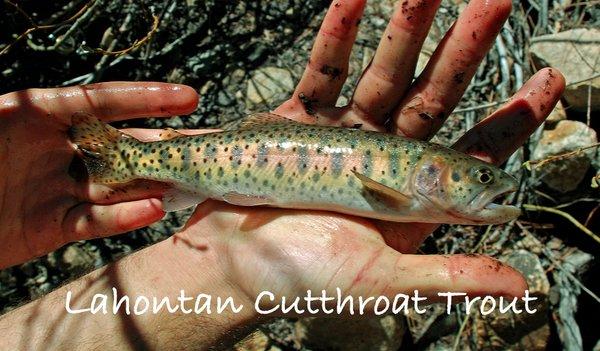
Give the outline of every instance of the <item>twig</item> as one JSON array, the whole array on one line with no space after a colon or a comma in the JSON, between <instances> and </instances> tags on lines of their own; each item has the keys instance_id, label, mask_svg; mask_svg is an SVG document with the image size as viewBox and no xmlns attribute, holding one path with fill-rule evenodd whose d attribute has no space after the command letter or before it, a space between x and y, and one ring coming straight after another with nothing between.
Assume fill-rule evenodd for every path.
<instances>
[{"instance_id":1,"label":"twig","mask_svg":"<svg viewBox=\"0 0 600 351\"><path fill-rule=\"evenodd\" d=\"M582 202L596 202L600 203L600 199L594 198L580 198L573 201L555 206L553 207L558 209L566 207Z\"/></svg>"},{"instance_id":2,"label":"twig","mask_svg":"<svg viewBox=\"0 0 600 351\"><path fill-rule=\"evenodd\" d=\"M535 37L530 40L530 44L541 42L564 42L568 43L587 44L600 44L600 40L596 39L579 39L565 38L539 37Z\"/></svg>"},{"instance_id":3,"label":"twig","mask_svg":"<svg viewBox=\"0 0 600 351\"><path fill-rule=\"evenodd\" d=\"M588 6L600 3L600 0L591 0L589 1L584 1L573 3L568 3L562 4L558 7L562 10L564 10L572 7L587 6Z\"/></svg>"},{"instance_id":4,"label":"twig","mask_svg":"<svg viewBox=\"0 0 600 351\"><path fill-rule=\"evenodd\" d=\"M592 84L588 84L587 95L587 104L586 119L586 123L588 127L590 127L591 119L591 104L592 88Z\"/></svg>"},{"instance_id":5,"label":"twig","mask_svg":"<svg viewBox=\"0 0 600 351\"><path fill-rule=\"evenodd\" d=\"M563 272L584 291L590 296L600 303L600 297L593 292L588 288L573 274L566 269L564 269L560 263L555 257L553 253L530 231L517 221L517 224L520 228L525 234L530 236L536 243L538 247L540 247L545 256L547 256L550 261Z\"/></svg>"},{"instance_id":6,"label":"twig","mask_svg":"<svg viewBox=\"0 0 600 351\"><path fill-rule=\"evenodd\" d=\"M465 317L461 324L456 336L454 342L452 350L454 351L458 350L458 346L461 338L461 336L466 326L466 325L470 318L470 313L468 313Z\"/></svg>"},{"instance_id":7,"label":"twig","mask_svg":"<svg viewBox=\"0 0 600 351\"><path fill-rule=\"evenodd\" d=\"M496 36L495 46L498 52L499 57L499 61L501 76L501 82L497 85L497 89L500 93L502 100L506 100L509 95L508 90L510 83L510 71L509 64L507 56L507 50L503 40L502 36Z\"/></svg>"},{"instance_id":8,"label":"twig","mask_svg":"<svg viewBox=\"0 0 600 351\"><path fill-rule=\"evenodd\" d=\"M479 241L471 251L471 253L476 253L483 244L487 239L490 233L492 226L493 225L488 225L483 235Z\"/></svg>"},{"instance_id":9,"label":"twig","mask_svg":"<svg viewBox=\"0 0 600 351\"><path fill-rule=\"evenodd\" d=\"M552 162L573 156L574 156L586 150L600 146L600 142L584 147L582 147L576 150L561 154L557 155L550 156L544 159L540 160L530 160L523 163L523 167L530 171L533 169L540 167L544 164L549 163L547 162Z\"/></svg>"},{"instance_id":10,"label":"twig","mask_svg":"<svg viewBox=\"0 0 600 351\"><path fill-rule=\"evenodd\" d=\"M600 208L600 204L596 206L592 210L588 215L586 221L584 222L584 226L588 226L595 214Z\"/></svg>"},{"instance_id":11,"label":"twig","mask_svg":"<svg viewBox=\"0 0 600 351\"><path fill-rule=\"evenodd\" d=\"M571 82L566 85L567 87L582 83L588 81L595 79L599 77L600 77L600 72L589 77L581 79L581 80Z\"/></svg>"},{"instance_id":12,"label":"twig","mask_svg":"<svg viewBox=\"0 0 600 351\"><path fill-rule=\"evenodd\" d=\"M508 100L504 100L502 101L492 102L476 106L469 107L460 109L457 109L452 112L454 114L468 112L495 107L502 104L506 102Z\"/></svg>"},{"instance_id":13,"label":"twig","mask_svg":"<svg viewBox=\"0 0 600 351\"><path fill-rule=\"evenodd\" d=\"M524 204L523 207L525 210L532 211L540 211L552 213L557 214L568 220L583 232L589 236L594 240L600 244L600 238L594 233L583 225L576 219L568 213L567 213L556 208L541 206L530 204Z\"/></svg>"},{"instance_id":14,"label":"twig","mask_svg":"<svg viewBox=\"0 0 600 351\"><path fill-rule=\"evenodd\" d=\"M30 34L36 31L41 30L46 30L55 28L69 23L75 20L81 16L93 5L98 1L96 0L92 0L84 5L78 12L69 18L61 22L56 24L44 25L37 25L30 16L25 13L18 5L9 0L3 0L7 3L15 8L20 13L25 16L27 20L31 22L32 26L19 35L13 42L9 44L0 51L0 56L8 53L11 48L17 43Z\"/></svg>"},{"instance_id":15,"label":"twig","mask_svg":"<svg viewBox=\"0 0 600 351\"><path fill-rule=\"evenodd\" d=\"M105 50L101 48L97 48L93 49L87 47L86 50L104 55L111 55L118 56L123 55L145 44L154 34L157 30L160 24L159 17L153 14L153 24L149 32L143 38L135 40L133 44L129 47L124 49L115 51L109 50Z\"/></svg>"},{"instance_id":16,"label":"twig","mask_svg":"<svg viewBox=\"0 0 600 351\"><path fill-rule=\"evenodd\" d=\"M95 9L101 2L101 1L94 0L94 2L82 15L78 17L75 21L64 34L58 37L53 45L46 50L56 50L66 39L70 38L75 31L90 17Z\"/></svg>"},{"instance_id":17,"label":"twig","mask_svg":"<svg viewBox=\"0 0 600 351\"><path fill-rule=\"evenodd\" d=\"M544 34L546 33L548 24L548 0L541 0L541 4L539 14L538 20L539 26L541 29L541 33Z\"/></svg>"}]
</instances>

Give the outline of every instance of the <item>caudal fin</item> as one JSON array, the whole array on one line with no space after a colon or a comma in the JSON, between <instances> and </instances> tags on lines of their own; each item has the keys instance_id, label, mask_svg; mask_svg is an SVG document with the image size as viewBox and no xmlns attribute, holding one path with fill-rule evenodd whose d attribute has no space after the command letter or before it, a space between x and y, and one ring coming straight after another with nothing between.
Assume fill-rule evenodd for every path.
<instances>
[{"instance_id":1,"label":"caudal fin","mask_svg":"<svg viewBox=\"0 0 600 351\"><path fill-rule=\"evenodd\" d=\"M119 146L125 146L124 141L131 141L133 138L122 133L108 124L102 122L92 115L84 112L77 112L72 117L72 123L69 132L70 139L77 148L83 160L88 173L88 179L93 182L106 184L121 183L127 182L133 179L133 168L126 158L126 149Z\"/></svg>"}]
</instances>

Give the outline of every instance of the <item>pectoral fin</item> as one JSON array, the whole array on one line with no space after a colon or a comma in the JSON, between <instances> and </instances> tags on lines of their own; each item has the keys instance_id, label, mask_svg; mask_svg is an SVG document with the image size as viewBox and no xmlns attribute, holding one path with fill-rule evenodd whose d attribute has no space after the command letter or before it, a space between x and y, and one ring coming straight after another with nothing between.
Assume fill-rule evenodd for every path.
<instances>
[{"instance_id":1,"label":"pectoral fin","mask_svg":"<svg viewBox=\"0 0 600 351\"><path fill-rule=\"evenodd\" d=\"M353 171L355 175L361 182L367 191L376 198L392 208L401 209L410 207L412 201L411 197L405 194L387 186L376 181L357 172Z\"/></svg>"},{"instance_id":2,"label":"pectoral fin","mask_svg":"<svg viewBox=\"0 0 600 351\"><path fill-rule=\"evenodd\" d=\"M206 200L206 197L184 190L177 188L172 188L165 192L163 196L163 210L166 212L170 212L182 210L187 208L192 207Z\"/></svg>"}]
</instances>

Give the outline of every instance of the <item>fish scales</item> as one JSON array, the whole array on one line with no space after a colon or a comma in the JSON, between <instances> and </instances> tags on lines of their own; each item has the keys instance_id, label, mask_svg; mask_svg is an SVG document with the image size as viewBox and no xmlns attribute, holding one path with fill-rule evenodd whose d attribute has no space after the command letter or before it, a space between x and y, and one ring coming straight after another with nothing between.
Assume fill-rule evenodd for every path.
<instances>
[{"instance_id":1,"label":"fish scales","mask_svg":"<svg viewBox=\"0 0 600 351\"><path fill-rule=\"evenodd\" d=\"M336 130L324 127L309 127L290 125L269 125L236 132L215 133L189 138L180 138L152 143L152 147L162 151L167 156L164 162L164 169L150 165L158 165L158 160L145 144L138 145L140 158L133 161L146 166L136 172L143 178L162 181L177 179L185 184L186 189L200 192L208 197L217 198L228 192L278 199L282 205L289 199L293 199L294 203L321 203L325 206L342 203L363 206L364 199L360 195L362 186L352 172L359 172L383 184L400 188L406 188L411 163L418 158L421 148L383 134L377 135L377 139L365 139L364 134L352 129ZM392 167L389 160L395 157L402 162ZM391 156L396 150L401 150L400 156ZM130 149L135 146L126 145Z\"/></svg>"},{"instance_id":2,"label":"fish scales","mask_svg":"<svg viewBox=\"0 0 600 351\"><path fill-rule=\"evenodd\" d=\"M460 207L470 206L472 202L490 203L497 195L512 190L515 186L514 180L500 170L464 154L433 144L404 138L389 134L364 131L357 129L299 124L277 116L265 114L253 117L238 129L193 136L172 135L166 140L145 143L124 135L90 116L74 117L73 141L80 149L89 152L83 154L92 181L110 184L120 183L139 178L171 183L178 191L198 196L199 201L205 198L217 199L240 205L267 205L276 207L327 210L386 220L477 224L504 221L515 216L514 208L507 215L505 207L471 209L470 212L495 211L495 218L480 218L481 214L465 213ZM496 177L496 186L491 189L480 181L473 182L473 169L482 170L490 177ZM108 139L101 145L86 138L90 131L100 129ZM98 158L89 157L95 152L101 154L104 165L98 165ZM102 155L111 152L117 156L106 157ZM114 149L107 152L107 144Z\"/></svg>"}]
</instances>

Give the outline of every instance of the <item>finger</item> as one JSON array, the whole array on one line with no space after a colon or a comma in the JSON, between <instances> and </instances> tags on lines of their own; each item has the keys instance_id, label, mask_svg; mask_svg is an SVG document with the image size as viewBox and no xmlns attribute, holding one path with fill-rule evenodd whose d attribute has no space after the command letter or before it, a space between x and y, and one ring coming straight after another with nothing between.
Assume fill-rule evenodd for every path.
<instances>
[{"instance_id":1,"label":"finger","mask_svg":"<svg viewBox=\"0 0 600 351\"><path fill-rule=\"evenodd\" d=\"M315 40L309 61L302 77L295 90L293 99L304 103L308 103L313 107L334 107L348 72L348 63L351 50L355 40L359 21L364 9L365 0L335 0L331 4Z\"/></svg>"},{"instance_id":2,"label":"finger","mask_svg":"<svg viewBox=\"0 0 600 351\"><path fill-rule=\"evenodd\" d=\"M557 69L547 68L541 70L531 77L511 99L508 103L480 122L460 138L452 148L469 154L494 164L501 164L524 143L535 130L541 125L557 103L565 88L565 79Z\"/></svg>"},{"instance_id":3,"label":"finger","mask_svg":"<svg viewBox=\"0 0 600 351\"><path fill-rule=\"evenodd\" d=\"M122 203L111 205L81 204L70 210L67 214L63 222L63 232L67 241L72 241L83 240L119 234L146 226L160 220L164 215L161 205L161 201L157 199L147 199Z\"/></svg>"},{"instance_id":4,"label":"finger","mask_svg":"<svg viewBox=\"0 0 600 351\"><path fill-rule=\"evenodd\" d=\"M431 58L425 69L393 114L393 127L396 133L419 139L430 139L441 126L446 118L458 103L475 72L479 64L491 47L497 35L511 11L511 0L488 1L484 0L476 0L469 3L465 10L441 42Z\"/></svg>"},{"instance_id":5,"label":"finger","mask_svg":"<svg viewBox=\"0 0 600 351\"><path fill-rule=\"evenodd\" d=\"M486 295L512 297L521 297L527 288L527 284L523 276L513 268L495 259L481 255L414 255L400 254L387 247L374 253L371 257L356 257L357 261L353 262L354 274L347 275L346 281L336 282L338 286L347 287L345 291L354 296L377 296L381 295L392 297L399 293L413 295L414 290L418 290L420 296L428 297L428 302L442 301L446 299L437 295L441 292L463 292L470 296L482 296Z\"/></svg>"},{"instance_id":6,"label":"finger","mask_svg":"<svg viewBox=\"0 0 600 351\"><path fill-rule=\"evenodd\" d=\"M90 184L81 184L78 196L80 200L96 204L114 204L152 198L162 198L164 192L170 188L169 184L154 181L144 180L137 180L126 184L118 185Z\"/></svg>"},{"instance_id":7,"label":"finger","mask_svg":"<svg viewBox=\"0 0 600 351\"><path fill-rule=\"evenodd\" d=\"M391 111L400 101L407 88L412 81L420 50L426 37L440 2L439 0L410 0L398 2L394 13L380 41L372 61L359 80L352 102L353 110L368 122L377 123L383 123L387 113Z\"/></svg>"},{"instance_id":8,"label":"finger","mask_svg":"<svg viewBox=\"0 0 600 351\"><path fill-rule=\"evenodd\" d=\"M26 113L37 114L56 118L65 124L69 124L72 113L76 111L88 112L108 121L150 116L161 117L191 113L197 106L198 96L194 89L183 85L154 82L107 82L80 86L48 89L31 89L10 93L0 97L0 106L14 111L18 108Z\"/></svg>"},{"instance_id":9,"label":"finger","mask_svg":"<svg viewBox=\"0 0 600 351\"><path fill-rule=\"evenodd\" d=\"M497 165L502 163L525 142L528 137L540 126L559 100L565 87L565 79L557 69L547 68L539 71L527 81L508 103L491 115L480 122L456 142L453 148ZM438 224L377 222L377 226L381 232L387 244L401 252L414 252L431 232L437 228Z\"/></svg>"}]
</instances>

